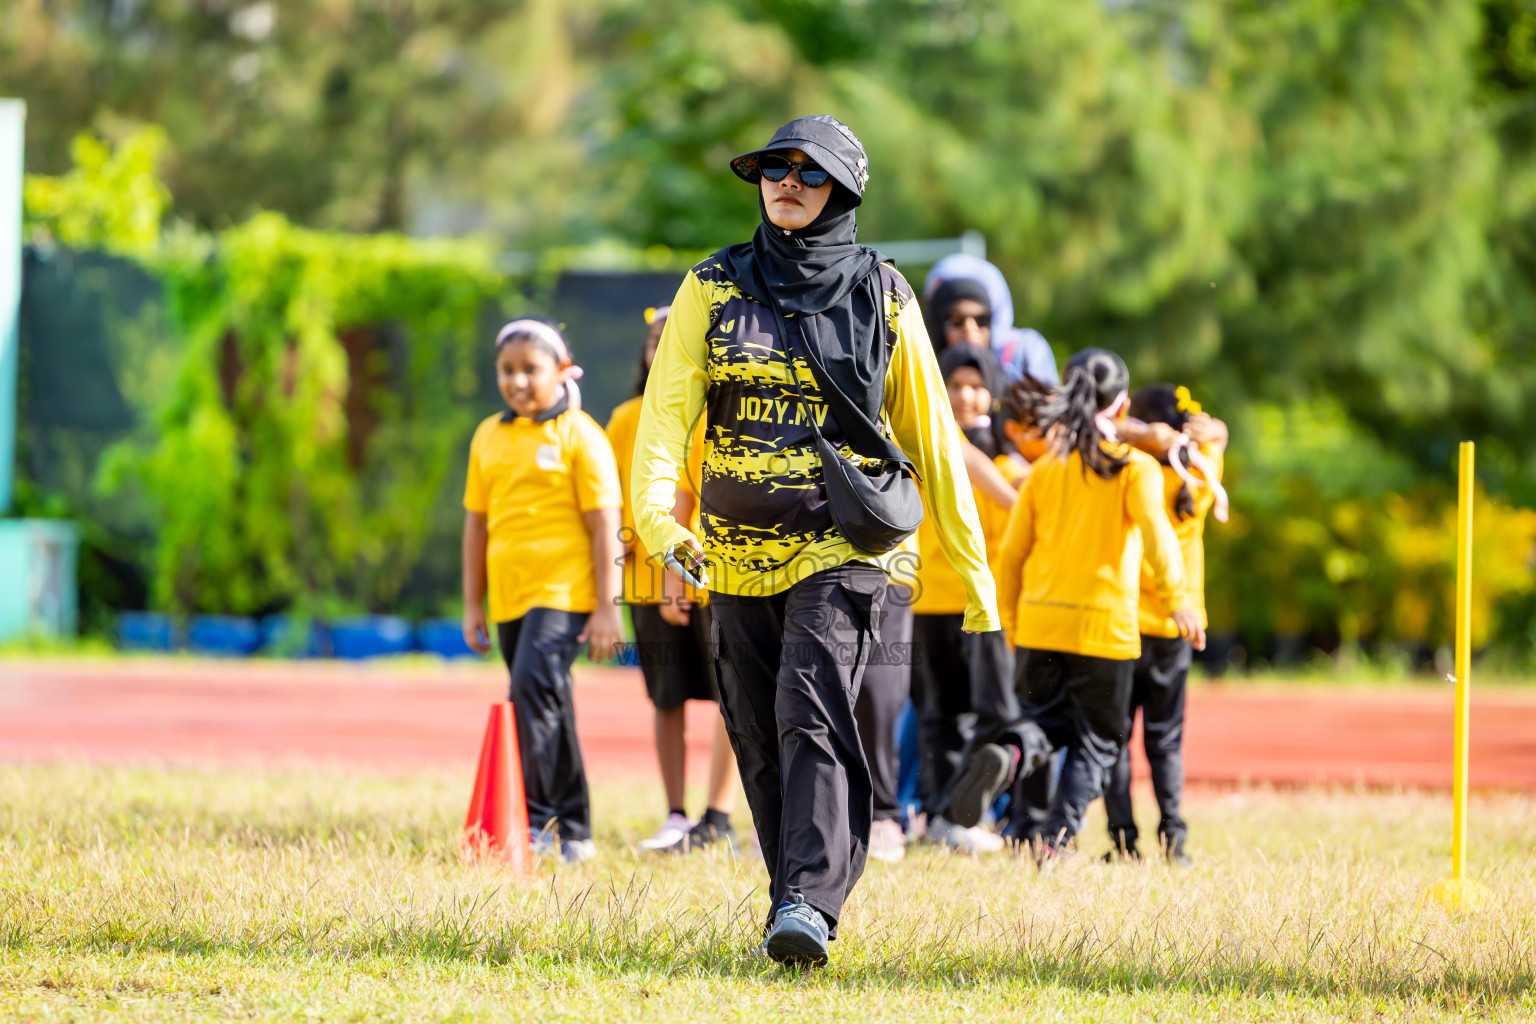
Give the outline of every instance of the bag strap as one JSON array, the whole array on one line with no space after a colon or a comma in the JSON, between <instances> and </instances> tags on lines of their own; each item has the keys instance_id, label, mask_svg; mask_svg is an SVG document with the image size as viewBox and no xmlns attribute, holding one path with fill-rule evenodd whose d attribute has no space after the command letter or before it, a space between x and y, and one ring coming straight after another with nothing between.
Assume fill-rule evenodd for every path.
<instances>
[{"instance_id":1,"label":"bag strap","mask_svg":"<svg viewBox=\"0 0 1536 1024\"><path fill-rule=\"evenodd\" d=\"M780 309L776 299L769 293L769 307L773 315L776 334L785 347L786 359L791 377L799 396L802 408L818 440L824 441L815 417L809 405L793 363L793 353L785 324L787 319ZM706 327L706 337L716 329L723 318L725 304L720 304Z\"/></svg>"},{"instance_id":2,"label":"bag strap","mask_svg":"<svg viewBox=\"0 0 1536 1024\"><path fill-rule=\"evenodd\" d=\"M780 311L775 300L773 307L775 321L779 328L780 337L785 347L788 370L799 396L802 409L813 430L818 442L825 442L813 411L810 407L794 364L793 349L789 339L789 331L786 319ZM797 323L794 328L800 329Z\"/></svg>"},{"instance_id":3,"label":"bag strap","mask_svg":"<svg viewBox=\"0 0 1536 1024\"><path fill-rule=\"evenodd\" d=\"M778 335L784 345L788 369L800 399L802 408L818 441L825 442L813 411L810 407L795 367L793 347L789 339L790 331L789 318L782 313L776 300L770 296L770 302ZM914 478L918 477L915 466L909 459L899 460L890 459L881 461L893 462L906 468ZM814 357L810 351L810 346L806 344L806 358L808 366L813 366L812 361ZM802 344L806 343L798 319L793 326L795 331L800 332ZM867 461L868 456L859 456Z\"/></svg>"}]
</instances>

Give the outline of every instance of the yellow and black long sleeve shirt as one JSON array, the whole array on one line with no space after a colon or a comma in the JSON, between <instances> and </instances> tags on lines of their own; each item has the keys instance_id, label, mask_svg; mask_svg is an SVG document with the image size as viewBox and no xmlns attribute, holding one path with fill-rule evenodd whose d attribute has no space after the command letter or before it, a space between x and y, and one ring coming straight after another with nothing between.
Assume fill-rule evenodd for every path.
<instances>
[{"instance_id":1,"label":"yellow and black long sleeve shirt","mask_svg":"<svg viewBox=\"0 0 1536 1024\"><path fill-rule=\"evenodd\" d=\"M855 560L877 562L890 572L912 556L900 549L878 558L853 549L835 525L825 498L814 434L791 373L796 375L825 438L849 458L858 459L845 444L804 358L788 359L768 307L744 295L712 259L692 268L675 297L648 379L631 474L631 494L638 536L650 551L668 551L690 535L669 513L696 421L705 416L705 453L700 486L702 539L714 592L763 596L784 591L811 574ZM912 290L893 266L880 267L885 293L888 360L884 398L887 433L911 459L923 481L929 513L936 518L942 549L964 580L968 601L964 628L978 632L1000 629L994 582L987 566L985 545L947 395Z\"/></svg>"},{"instance_id":2,"label":"yellow and black long sleeve shirt","mask_svg":"<svg viewBox=\"0 0 1536 1024\"><path fill-rule=\"evenodd\" d=\"M624 502L622 513L623 540L631 546L625 561L623 580L623 597L626 604L657 604L663 601L663 575L666 571L660 560L650 554L636 532L629 485L637 430L641 415L643 398L635 397L621 404L611 413L606 432L616 460ZM702 474L703 433L701 421L695 433L682 486L697 500L697 486ZM687 586L687 596L692 602L707 604L708 594ZM697 530L699 517L697 503L687 526Z\"/></svg>"}]
</instances>

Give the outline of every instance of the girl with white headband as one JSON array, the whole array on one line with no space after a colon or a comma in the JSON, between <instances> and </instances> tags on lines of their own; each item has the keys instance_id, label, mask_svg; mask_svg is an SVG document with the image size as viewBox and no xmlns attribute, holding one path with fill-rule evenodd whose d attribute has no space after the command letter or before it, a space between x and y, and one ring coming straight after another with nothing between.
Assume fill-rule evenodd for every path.
<instances>
[{"instance_id":1,"label":"girl with white headband","mask_svg":"<svg viewBox=\"0 0 1536 1024\"><path fill-rule=\"evenodd\" d=\"M1186 388L1162 383L1140 389L1130 401L1129 414L1133 424L1147 424L1127 432L1133 444L1157 458L1162 467L1163 497L1182 553L1191 605L1205 626L1203 534L1206 516L1213 511L1220 523L1227 519L1227 498L1220 482L1228 433L1225 424L1205 413ZM1171 864L1187 867L1191 861L1185 850L1187 827L1179 812L1183 787L1182 738L1186 684L1192 658L1190 639L1183 635L1156 588L1152 569L1143 563L1139 616L1142 651L1135 665L1130 704L1131 718L1141 709L1145 749L1159 811L1158 844ZM1124 744L1104 797L1113 848L1109 858L1139 859L1138 834L1132 811L1129 749Z\"/></svg>"},{"instance_id":2,"label":"girl with white headband","mask_svg":"<svg viewBox=\"0 0 1536 1024\"><path fill-rule=\"evenodd\" d=\"M1010 780L1044 768L1057 750L1068 750L1060 778L1039 833L1012 836L1032 843L1042 863L1061 852L1081 828L1086 807L1103 792L1129 731L1129 704L1134 666L1141 651L1138 611L1141 569L1145 558L1156 590L1180 632L1203 649L1203 626L1187 594L1182 556L1164 506L1162 476L1156 460L1123 441L1117 425L1127 406L1128 371L1113 352L1090 347L1067 362L1064 384L1039 417L1052 446L1035 464L1012 510L995 567L1001 617L1015 647L1015 685L1021 716L998 740L976 748L952 786L949 818L962 826L974 826Z\"/></svg>"},{"instance_id":3,"label":"girl with white headband","mask_svg":"<svg viewBox=\"0 0 1536 1024\"><path fill-rule=\"evenodd\" d=\"M478 652L489 652L488 623L493 623L508 672L532 843L536 852L574 862L594 857L587 783L575 728L570 668L583 643L597 662L611 658L624 637L620 611L620 485L612 451L602 429L581 409L569 349L557 326L541 318L528 317L507 323L495 338L497 386L509 409L484 419L472 437L464 501L463 585L465 641Z\"/></svg>"}]
</instances>

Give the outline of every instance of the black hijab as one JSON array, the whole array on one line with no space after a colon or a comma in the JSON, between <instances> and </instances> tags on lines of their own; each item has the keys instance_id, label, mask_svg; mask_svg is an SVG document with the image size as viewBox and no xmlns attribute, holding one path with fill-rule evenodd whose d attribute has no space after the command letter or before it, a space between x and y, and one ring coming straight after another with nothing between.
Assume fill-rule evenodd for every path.
<instances>
[{"instance_id":1,"label":"black hijab","mask_svg":"<svg viewBox=\"0 0 1536 1024\"><path fill-rule=\"evenodd\" d=\"M993 404L989 414L995 414L998 404L1006 392L1009 385L1006 375L994 354L988 349L968 344L950 346L939 354L938 361L941 374L946 383L956 369L967 366L977 370L993 399Z\"/></svg>"},{"instance_id":2,"label":"black hijab","mask_svg":"<svg viewBox=\"0 0 1536 1024\"><path fill-rule=\"evenodd\" d=\"M878 267L885 259L876 249L856 243L856 198L842 184L834 182L827 204L812 223L797 231L780 228L770 222L759 191L760 223L751 242L734 245L716 255L727 277L751 298L776 310L782 339L792 354L805 356L823 397L850 447L862 456L911 463L907 457L879 428L887 365L885 338L885 300Z\"/></svg>"},{"instance_id":3,"label":"black hijab","mask_svg":"<svg viewBox=\"0 0 1536 1024\"><path fill-rule=\"evenodd\" d=\"M1009 386L1009 381L994 354L988 349L968 344L958 344L947 347L939 354L938 361L941 374L947 386L950 377L957 368L968 366L978 371L992 399L988 414L990 421L986 426L961 429L973 445L992 458L1013 448L1007 440L999 410L1000 403Z\"/></svg>"}]
</instances>

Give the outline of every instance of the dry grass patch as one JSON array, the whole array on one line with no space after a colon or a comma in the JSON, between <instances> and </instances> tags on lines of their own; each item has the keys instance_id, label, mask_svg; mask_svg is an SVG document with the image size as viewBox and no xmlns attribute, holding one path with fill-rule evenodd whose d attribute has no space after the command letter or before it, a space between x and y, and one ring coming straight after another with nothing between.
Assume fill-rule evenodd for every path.
<instances>
[{"instance_id":1,"label":"dry grass patch","mask_svg":"<svg viewBox=\"0 0 1536 1024\"><path fill-rule=\"evenodd\" d=\"M438 777L393 780L343 774L0 766L0 1014L27 1019L455 1019L895 1019L1168 1020L1528 1019L1536 1010L1530 986L1536 974L1536 802L1517 796L1482 797L1473 808L1475 867L1497 896L1488 914L1458 921L1421 905L1420 893L1447 870L1448 801L1439 795L1336 792L1197 794L1190 802L1196 869L1100 865L1102 819L1091 825L1083 854L1047 876L1005 856L979 861L921 849L897 866L872 865L849 907L829 970L795 975L750 956L764 908L761 861L723 857L640 858L632 846L653 827L654 786L600 786L595 793L601 861L519 882L457 865L455 838L470 780Z\"/></svg>"}]
</instances>

